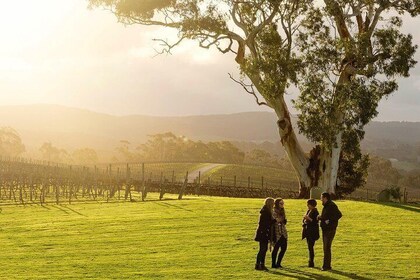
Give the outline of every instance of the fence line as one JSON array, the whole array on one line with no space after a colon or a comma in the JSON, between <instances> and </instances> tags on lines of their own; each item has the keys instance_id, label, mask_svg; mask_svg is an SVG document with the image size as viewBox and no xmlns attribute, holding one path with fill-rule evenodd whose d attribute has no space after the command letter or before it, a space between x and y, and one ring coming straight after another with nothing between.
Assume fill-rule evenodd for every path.
<instances>
[{"instance_id":1,"label":"fence line","mask_svg":"<svg viewBox=\"0 0 420 280\"><path fill-rule=\"evenodd\" d=\"M236 180L234 185L228 179L216 182L209 177L202 182L196 180L188 182L188 166L182 165L175 168L164 168L156 164L139 163L135 164L112 164L86 167L52 163L44 161L38 161L22 159L0 158L0 203L4 204L49 203L56 203L92 200L133 200L135 196L142 200L146 200L148 192L158 192L162 200L165 193L178 194L178 198L182 199L184 194L242 197L262 197L273 196L296 197L298 193L289 189L266 187L264 183L260 186L253 185L241 186L242 182Z\"/></svg>"},{"instance_id":2,"label":"fence line","mask_svg":"<svg viewBox=\"0 0 420 280\"><path fill-rule=\"evenodd\" d=\"M91 200L96 201L125 200L130 201L138 199L146 200L148 192L159 192L159 198L163 199L166 193L177 194L180 200L187 194L217 196L259 198L272 197L297 198L298 194L296 185L272 180L262 176L256 178L248 175L245 179L235 176L215 178L198 172L198 177L193 180L189 180L187 172L197 164L187 163L146 163L104 164L93 166L68 165L20 158L0 158L0 203L4 204L49 203L56 203ZM368 189L358 189L346 197L347 199L364 200L370 201L375 200L378 192ZM420 189L419 193L409 192L404 192L405 201L420 201Z\"/></svg>"}]
</instances>

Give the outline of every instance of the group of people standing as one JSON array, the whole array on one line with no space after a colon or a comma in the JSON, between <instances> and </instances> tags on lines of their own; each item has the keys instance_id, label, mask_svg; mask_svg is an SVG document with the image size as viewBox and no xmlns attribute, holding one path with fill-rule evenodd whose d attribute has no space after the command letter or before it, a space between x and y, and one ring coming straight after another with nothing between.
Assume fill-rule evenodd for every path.
<instances>
[{"instance_id":1,"label":"group of people standing","mask_svg":"<svg viewBox=\"0 0 420 280\"><path fill-rule=\"evenodd\" d=\"M260 219L255 238L259 243L259 249L255 266L255 270L268 270L265 264L265 259L269 244L274 246L271 254L272 258L272 268L282 268L281 262L286 252L288 236L286 227L287 221L283 199L266 198L264 205L260 212ZM314 248L315 242L320 238L319 229L319 221L321 226L323 243L324 258L322 270L331 270L331 248L338 224L338 220L342 217L342 215L336 204L331 199L330 194L325 192L321 194L321 198L323 209L320 215L317 209L317 203L315 199L309 199L307 202L308 209L302 220L302 239L306 239L309 253L308 267L314 267Z\"/></svg>"}]
</instances>

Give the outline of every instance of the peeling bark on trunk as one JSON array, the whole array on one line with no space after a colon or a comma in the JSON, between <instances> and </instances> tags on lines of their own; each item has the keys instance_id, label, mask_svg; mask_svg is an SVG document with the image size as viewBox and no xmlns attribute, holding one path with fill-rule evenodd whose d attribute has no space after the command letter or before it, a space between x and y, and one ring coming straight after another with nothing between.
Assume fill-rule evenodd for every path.
<instances>
[{"instance_id":1,"label":"peeling bark on trunk","mask_svg":"<svg viewBox=\"0 0 420 280\"><path fill-rule=\"evenodd\" d=\"M307 173L307 169L309 164L309 160L298 141L292 125L290 114L283 98L284 97L280 97L275 100L276 101L271 103L277 115L278 119L278 125L281 142L292 165L296 172L300 186L299 193L299 198L304 198L309 196L310 184L310 179Z\"/></svg>"},{"instance_id":2,"label":"peeling bark on trunk","mask_svg":"<svg viewBox=\"0 0 420 280\"><path fill-rule=\"evenodd\" d=\"M337 178L339 162L339 158L341 151L341 133L339 133L336 138L337 138L337 146L328 149L318 145L311 150L310 155L309 161L310 163L307 169L308 176L310 177L310 188L314 187L318 187L324 192L335 193L335 189L337 182Z\"/></svg>"},{"instance_id":3,"label":"peeling bark on trunk","mask_svg":"<svg viewBox=\"0 0 420 280\"><path fill-rule=\"evenodd\" d=\"M320 174L317 187L318 187L324 192L330 192L331 187L331 183L333 175L332 168L332 152L326 149L323 149L320 158Z\"/></svg>"},{"instance_id":4,"label":"peeling bark on trunk","mask_svg":"<svg viewBox=\"0 0 420 280\"><path fill-rule=\"evenodd\" d=\"M342 148L342 132L339 132L337 136L336 137L336 146L332 147L331 166L331 174L330 178L329 189L326 190L329 192L335 194L336 190L338 176L339 162L341 152Z\"/></svg>"},{"instance_id":5,"label":"peeling bark on trunk","mask_svg":"<svg viewBox=\"0 0 420 280\"><path fill-rule=\"evenodd\" d=\"M319 187L322 191L326 191L331 193L335 193L335 185L336 187L340 151L341 153L341 131L336 137L337 144L333 147L327 148L318 145L311 150L308 157L303 150L298 141L292 125L290 115L283 98L279 98L273 107L278 117L278 125L281 142L292 165L296 172L300 186L299 191L299 198L308 198L310 193L310 189L314 187Z\"/></svg>"},{"instance_id":6,"label":"peeling bark on trunk","mask_svg":"<svg viewBox=\"0 0 420 280\"><path fill-rule=\"evenodd\" d=\"M341 150L342 132L339 132L336 136L336 144L331 147L322 147L318 145L313 148L309 154L309 157L306 155L299 143L291 123L291 118L283 99L280 99L274 108L279 119L277 123L282 144L295 171L300 185L299 192L299 198L308 198L310 193L310 189L314 187L318 187L323 191L335 194L335 189L337 182L337 177Z\"/></svg>"},{"instance_id":7,"label":"peeling bark on trunk","mask_svg":"<svg viewBox=\"0 0 420 280\"><path fill-rule=\"evenodd\" d=\"M337 143L331 147L322 147L318 145L314 148L308 156L303 150L297 139L295 132L292 126L291 117L284 99L283 95L280 94L275 97L269 97L264 96L269 106L273 108L278 118L277 122L278 126L280 139L291 164L296 172L297 178L299 182L299 198L308 198L310 193L310 189L314 187L318 187L323 191L328 192L334 195L336 190L337 178L342 142L342 131L338 132L335 138ZM338 83L340 85L348 83L355 72L355 68L353 67L351 62L343 63L343 67ZM336 111L333 120L339 124L343 119L343 115L340 111ZM249 76L252 81L259 91L259 77ZM339 103L340 96L335 100Z\"/></svg>"}]
</instances>

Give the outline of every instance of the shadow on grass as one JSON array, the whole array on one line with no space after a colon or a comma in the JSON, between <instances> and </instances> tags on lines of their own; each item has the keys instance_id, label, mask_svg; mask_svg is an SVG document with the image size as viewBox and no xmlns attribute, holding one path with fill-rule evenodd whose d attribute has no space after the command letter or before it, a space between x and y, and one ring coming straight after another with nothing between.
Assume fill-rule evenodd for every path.
<instances>
[{"instance_id":1,"label":"shadow on grass","mask_svg":"<svg viewBox=\"0 0 420 280\"><path fill-rule=\"evenodd\" d=\"M385 206L387 206L397 208L404 210L412 211L418 213L420 213L420 205L416 204L401 204L393 202L371 202L374 204Z\"/></svg>"},{"instance_id":2,"label":"shadow on grass","mask_svg":"<svg viewBox=\"0 0 420 280\"><path fill-rule=\"evenodd\" d=\"M275 270L270 270L266 272L274 275L283 276L300 280L306 280L310 279L321 280L334 280L338 278L334 278L327 275L323 275L304 271L294 269L284 268L283 269Z\"/></svg>"},{"instance_id":3,"label":"shadow on grass","mask_svg":"<svg viewBox=\"0 0 420 280\"><path fill-rule=\"evenodd\" d=\"M172 207L180 209L186 211L191 212L195 212L191 210L177 205L171 204L161 201L155 201L155 204L162 206L168 207Z\"/></svg>"},{"instance_id":4,"label":"shadow on grass","mask_svg":"<svg viewBox=\"0 0 420 280\"><path fill-rule=\"evenodd\" d=\"M366 277L360 276L354 273L346 272L335 270L334 269L329 272L333 273L350 278L350 279L363 280L372 280L372 278L368 278Z\"/></svg>"},{"instance_id":5,"label":"shadow on grass","mask_svg":"<svg viewBox=\"0 0 420 280\"><path fill-rule=\"evenodd\" d=\"M40 204L41 206L42 207L48 210L50 210L52 209L48 207L44 204Z\"/></svg>"},{"instance_id":6,"label":"shadow on grass","mask_svg":"<svg viewBox=\"0 0 420 280\"><path fill-rule=\"evenodd\" d=\"M69 205L60 205L61 207L66 208L66 209L71 211L81 216L87 217L87 216L69 207Z\"/></svg>"},{"instance_id":7,"label":"shadow on grass","mask_svg":"<svg viewBox=\"0 0 420 280\"><path fill-rule=\"evenodd\" d=\"M167 198L157 199L159 198L153 199L146 199L143 201L142 202L141 198L132 199L131 202L140 203L154 202L169 201L184 201L199 200L199 198L190 198L192 197L186 198L185 197L181 199L175 198Z\"/></svg>"},{"instance_id":8,"label":"shadow on grass","mask_svg":"<svg viewBox=\"0 0 420 280\"><path fill-rule=\"evenodd\" d=\"M333 274L337 274L341 276L348 277L349 279L362 280L373 280L373 279L360 276L354 273L349 273L335 270L331 270L327 272L320 272L320 274L310 272L296 269L287 268L283 268L278 270L271 270L266 272L275 275L279 275L296 279L301 280L315 279L316 280L334 280L339 277ZM316 267L315 269L314 271L316 271Z\"/></svg>"},{"instance_id":9,"label":"shadow on grass","mask_svg":"<svg viewBox=\"0 0 420 280\"><path fill-rule=\"evenodd\" d=\"M69 212L62 208L57 206L58 205L52 205L52 207L57 209L63 212L68 215L71 214Z\"/></svg>"}]
</instances>

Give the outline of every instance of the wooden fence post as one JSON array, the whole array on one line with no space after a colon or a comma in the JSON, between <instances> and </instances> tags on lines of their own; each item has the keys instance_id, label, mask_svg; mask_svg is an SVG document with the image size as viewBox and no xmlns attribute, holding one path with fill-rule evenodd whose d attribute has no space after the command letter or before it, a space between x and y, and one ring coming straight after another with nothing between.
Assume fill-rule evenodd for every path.
<instances>
[{"instance_id":1,"label":"wooden fence post","mask_svg":"<svg viewBox=\"0 0 420 280\"><path fill-rule=\"evenodd\" d=\"M107 195L107 201L108 203L111 196L112 182L112 166L113 165L109 164L108 171L108 180L109 184L108 182Z\"/></svg>"},{"instance_id":2,"label":"wooden fence post","mask_svg":"<svg viewBox=\"0 0 420 280\"><path fill-rule=\"evenodd\" d=\"M56 203L58 206L60 199L60 184L61 182L57 180L55 182L55 189L56 199Z\"/></svg>"},{"instance_id":3,"label":"wooden fence post","mask_svg":"<svg viewBox=\"0 0 420 280\"><path fill-rule=\"evenodd\" d=\"M147 196L147 186L144 182L143 184L142 197L142 201L146 201L145 200ZM152 172L151 174L150 172L149 183L151 183Z\"/></svg>"},{"instance_id":4,"label":"wooden fence post","mask_svg":"<svg viewBox=\"0 0 420 280\"><path fill-rule=\"evenodd\" d=\"M160 192L159 199L160 200L162 200L165 192L164 190L163 183L163 170L161 173L159 187Z\"/></svg>"},{"instance_id":5,"label":"wooden fence post","mask_svg":"<svg viewBox=\"0 0 420 280\"><path fill-rule=\"evenodd\" d=\"M29 179L29 190L30 194L29 192L30 201L33 202L33 175L32 173L28 176L30 176Z\"/></svg>"},{"instance_id":6,"label":"wooden fence post","mask_svg":"<svg viewBox=\"0 0 420 280\"><path fill-rule=\"evenodd\" d=\"M72 167L70 164L69 171L69 204L71 204L71 201L73 193L73 186L74 184L73 179L74 177L72 173Z\"/></svg>"},{"instance_id":7,"label":"wooden fence post","mask_svg":"<svg viewBox=\"0 0 420 280\"><path fill-rule=\"evenodd\" d=\"M172 173L172 177L171 181L172 183L172 187L174 187L175 179L175 172L173 169Z\"/></svg>"},{"instance_id":8,"label":"wooden fence post","mask_svg":"<svg viewBox=\"0 0 420 280\"><path fill-rule=\"evenodd\" d=\"M98 170L96 164L94 167L94 199L96 200L98 193Z\"/></svg>"},{"instance_id":9,"label":"wooden fence post","mask_svg":"<svg viewBox=\"0 0 420 280\"><path fill-rule=\"evenodd\" d=\"M184 192L188 183L188 172L187 170L184 182L180 190L180 192L178 198L180 201L183 198Z\"/></svg>"},{"instance_id":10,"label":"wooden fence post","mask_svg":"<svg viewBox=\"0 0 420 280\"><path fill-rule=\"evenodd\" d=\"M131 190L131 170L129 166L129 164L127 164L126 167L126 177L125 194L125 200L127 200L129 196L130 197L130 201L132 201Z\"/></svg>"},{"instance_id":11,"label":"wooden fence post","mask_svg":"<svg viewBox=\"0 0 420 280\"><path fill-rule=\"evenodd\" d=\"M121 184L120 175L120 169L118 166L117 171L117 175L115 185L116 183L116 187L118 194L118 200L120 200L120 192L121 186L120 182ZM127 170L126 171L126 180L127 178ZM127 169L128 169L128 163L127 165ZM126 197L125 199L127 199ZM126 182L127 184L127 181Z\"/></svg>"},{"instance_id":12,"label":"wooden fence post","mask_svg":"<svg viewBox=\"0 0 420 280\"><path fill-rule=\"evenodd\" d=\"M142 163L142 172L141 185L138 190L139 192L142 191L143 191L145 183L145 165L146 164Z\"/></svg>"}]
</instances>

